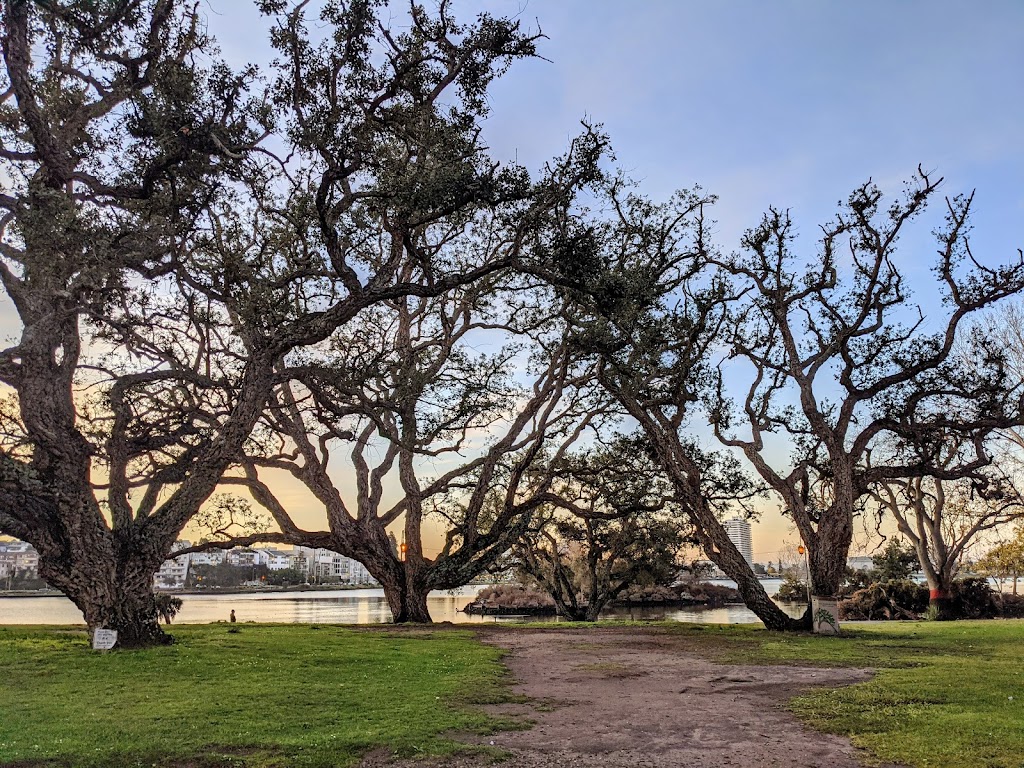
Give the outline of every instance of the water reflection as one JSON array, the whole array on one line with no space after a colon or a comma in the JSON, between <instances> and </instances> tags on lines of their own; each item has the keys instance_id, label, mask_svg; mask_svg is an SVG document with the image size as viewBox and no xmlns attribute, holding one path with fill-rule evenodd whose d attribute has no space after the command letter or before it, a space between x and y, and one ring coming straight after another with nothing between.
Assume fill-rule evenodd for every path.
<instances>
[{"instance_id":1,"label":"water reflection","mask_svg":"<svg viewBox=\"0 0 1024 768\"><path fill-rule=\"evenodd\" d=\"M344 591L330 590L241 594L181 595L183 605L175 623L200 624L227 620L233 609L240 622L352 624L388 623L393 619L381 589L358 589ZM719 608L649 606L612 609L601 615L605 619L636 620L663 620L705 623L758 623L756 616L744 606L731 605ZM71 601L61 596L44 597L0 597L0 624L84 624L81 614ZM493 617L470 616L460 611L473 599L480 587L468 586L457 590L430 593L428 605L432 618L439 622L466 623L504 621ZM796 617L802 613L803 605L783 606L784 610ZM556 621L555 617L537 617L542 620Z\"/></svg>"},{"instance_id":2,"label":"water reflection","mask_svg":"<svg viewBox=\"0 0 1024 768\"><path fill-rule=\"evenodd\" d=\"M360 589L341 591L333 590L247 594L181 595L183 605L175 623L208 623L227 620L233 609L240 622L369 624L390 622L392 617L381 589ZM83 624L82 615L71 601L61 596L0 598L0 624ZM458 612L472 600L480 587L466 587L459 590L432 593L428 599L429 610L435 621L467 622L481 619Z\"/></svg>"}]
</instances>

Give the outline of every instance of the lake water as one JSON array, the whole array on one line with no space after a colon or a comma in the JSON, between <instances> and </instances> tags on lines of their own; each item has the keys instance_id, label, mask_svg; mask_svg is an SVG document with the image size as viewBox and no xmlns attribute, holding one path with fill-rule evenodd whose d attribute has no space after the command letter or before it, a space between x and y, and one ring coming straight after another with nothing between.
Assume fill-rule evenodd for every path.
<instances>
[{"instance_id":1,"label":"lake water","mask_svg":"<svg viewBox=\"0 0 1024 768\"><path fill-rule=\"evenodd\" d=\"M180 595L183 605L174 622L200 624L227 620L233 609L239 622L354 624L390 623L392 616L380 588L370 589L232 594ZM0 624L84 624L81 614L72 602L62 596L40 597L0 597ZM756 616L743 606L732 605L719 608L688 607L684 608L642 607L614 609L602 617L611 619L660 620L706 623L758 623ZM432 618L437 622L470 623L505 621L509 619L466 615L460 611L477 595L480 586L468 586L457 590L431 593L427 602ZM764 582L768 594L773 594L779 585L777 579ZM794 616L803 612L803 605L782 606ZM711 580L716 583L732 585L727 580Z\"/></svg>"}]
</instances>

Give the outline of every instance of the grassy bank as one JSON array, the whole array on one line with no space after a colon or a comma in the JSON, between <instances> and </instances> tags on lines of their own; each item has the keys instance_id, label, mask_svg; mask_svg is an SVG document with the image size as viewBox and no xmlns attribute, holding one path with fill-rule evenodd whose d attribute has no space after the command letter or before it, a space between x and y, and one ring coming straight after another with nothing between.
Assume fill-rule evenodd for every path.
<instances>
[{"instance_id":1,"label":"grassy bank","mask_svg":"<svg viewBox=\"0 0 1024 768\"><path fill-rule=\"evenodd\" d=\"M498 652L475 641L467 631L392 633L299 625L243 626L236 634L223 625L175 627L175 646L136 652L99 653L89 650L84 632L45 628L0 627L0 764L99 766L346 766L366 751L383 747L403 755L446 754L456 746L440 734L450 730L480 730L494 724L469 706L470 701L499 697L504 690Z\"/></svg>"},{"instance_id":2,"label":"grassy bank","mask_svg":"<svg viewBox=\"0 0 1024 768\"><path fill-rule=\"evenodd\" d=\"M98 766L151 765L197 768L212 766L349 766L365 751L382 748L408 756L446 754L456 747L444 734L450 731L482 731L499 724L472 709L472 701L498 700L506 694L497 651L478 642L468 630L375 630L297 625L244 625L233 635L225 625L175 627L176 646L146 651L102 654L88 650L84 632L47 628L0 628L0 764ZM928 768L953 765L975 768L1022 768L1024 759L1024 620L983 622L882 624L849 629L839 638L778 634L744 626L644 625L671 638L681 652L709 656L721 662L874 667L879 672L869 683L836 690L816 690L791 702L795 712L813 727L849 736L880 760ZM629 631L622 624L596 626L595 632ZM544 624L543 631L558 631L558 625Z\"/></svg>"},{"instance_id":3,"label":"grassy bank","mask_svg":"<svg viewBox=\"0 0 1024 768\"><path fill-rule=\"evenodd\" d=\"M936 768L953 765L987 768L1024 768L1024 622L994 622L937 623L865 629L853 641L861 646L855 653L871 665L884 667L871 683L833 692L818 692L794 701L794 709L813 726L832 732L850 734L858 745L864 746L882 759L903 762L924 768Z\"/></svg>"},{"instance_id":4,"label":"grassy bank","mask_svg":"<svg viewBox=\"0 0 1024 768\"><path fill-rule=\"evenodd\" d=\"M885 623L844 629L844 636L836 638L771 633L749 627L672 627L668 631L679 636L681 647L731 663L784 663L835 666L875 667L878 673L869 683L836 690L819 690L794 700L790 705L803 720L818 729L848 736L858 745L867 748L877 759L926 768L943 768L953 765L974 768L1022 768L1024 764L1024 620L992 621Z\"/></svg>"}]
</instances>

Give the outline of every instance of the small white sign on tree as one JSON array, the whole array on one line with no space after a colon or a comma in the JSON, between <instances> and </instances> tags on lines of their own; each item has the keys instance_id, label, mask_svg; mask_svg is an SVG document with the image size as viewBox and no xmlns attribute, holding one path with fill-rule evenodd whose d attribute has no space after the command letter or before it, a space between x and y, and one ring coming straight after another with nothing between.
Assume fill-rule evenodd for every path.
<instances>
[{"instance_id":1,"label":"small white sign on tree","mask_svg":"<svg viewBox=\"0 0 1024 768\"><path fill-rule=\"evenodd\" d=\"M113 649L117 642L118 634L117 630L101 629L97 629L94 633L92 646L94 650L109 650Z\"/></svg>"}]
</instances>

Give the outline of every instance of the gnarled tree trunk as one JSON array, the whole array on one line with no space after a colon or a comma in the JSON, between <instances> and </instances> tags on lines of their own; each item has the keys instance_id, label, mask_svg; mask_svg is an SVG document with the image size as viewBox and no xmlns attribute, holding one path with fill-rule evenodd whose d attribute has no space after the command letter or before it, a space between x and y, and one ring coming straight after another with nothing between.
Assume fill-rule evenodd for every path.
<instances>
[{"instance_id":1,"label":"gnarled tree trunk","mask_svg":"<svg viewBox=\"0 0 1024 768\"><path fill-rule=\"evenodd\" d=\"M934 568L929 562L928 567L924 568L926 579L929 589L929 608L933 619L941 621L951 621L958 618L955 602L952 592L953 582L952 568L948 564L942 568Z\"/></svg>"},{"instance_id":2,"label":"gnarled tree trunk","mask_svg":"<svg viewBox=\"0 0 1024 768\"><path fill-rule=\"evenodd\" d=\"M822 514L816 530L813 534L804 536L808 549L811 589L814 596L830 599L836 598L841 590L846 571L847 556L852 542L853 501L852 497L845 499L847 509L842 510L837 507L844 501L837 499L826 514ZM811 527L809 518L805 525L800 526L802 535ZM801 509L797 512L806 515Z\"/></svg>"},{"instance_id":3,"label":"gnarled tree trunk","mask_svg":"<svg viewBox=\"0 0 1024 768\"><path fill-rule=\"evenodd\" d=\"M370 574L381 584L395 623L433 623L426 603L431 586L427 577L429 572L416 562L403 560L401 555L394 552L385 527L376 522L355 528L342 528L334 531L333 549L362 563Z\"/></svg>"},{"instance_id":4,"label":"gnarled tree trunk","mask_svg":"<svg viewBox=\"0 0 1024 768\"><path fill-rule=\"evenodd\" d=\"M700 507L691 515L697 537L709 559L737 584L737 589L744 603L764 624L767 629L782 631L810 629L810 612L799 619L794 619L784 612L770 597L746 560L729 537L725 529L703 499L698 499L695 506Z\"/></svg>"},{"instance_id":5,"label":"gnarled tree trunk","mask_svg":"<svg viewBox=\"0 0 1024 768\"><path fill-rule=\"evenodd\" d=\"M413 583L405 578L393 581L389 580L381 581L395 624L408 623L432 623L427 604L429 588L423 585Z\"/></svg>"},{"instance_id":6,"label":"gnarled tree trunk","mask_svg":"<svg viewBox=\"0 0 1024 768\"><path fill-rule=\"evenodd\" d=\"M930 586L929 597L929 607L935 620L946 621L951 621L957 618L953 596L949 587L938 587L934 588Z\"/></svg>"},{"instance_id":7,"label":"gnarled tree trunk","mask_svg":"<svg viewBox=\"0 0 1024 768\"><path fill-rule=\"evenodd\" d=\"M39 568L40 576L53 586L61 590L81 611L91 634L99 628L118 631L117 648L127 649L169 644L174 640L161 629L153 585L154 576L163 559L157 555L148 556L126 551L109 532L97 530L81 536L68 547L59 547L55 541L36 544L40 554Z\"/></svg>"},{"instance_id":8,"label":"gnarled tree trunk","mask_svg":"<svg viewBox=\"0 0 1024 768\"><path fill-rule=\"evenodd\" d=\"M79 574L79 586L66 588L65 592L81 609L91 631L99 628L112 629L118 632L117 648L136 648L173 643L173 638L162 630L159 623L159 615L152 585L152 573L140 572L130 577L120 577L100 584L88 578L86 574Z\"/></svg>"},{"instance_id":9,"label":"gnarled tree trunk","mask_svg":"<svg viewBox=\"0 0 1024 768\"><path fill-rule=\"evenodd\" d=\"M699 531L698 536L709 559L737 584L737 590L746 607L752 611L769 630L782 631L806 630L811 628L811 616L809 608L800 618L795 619L786 614L768 595L760 581L730 539L721 524L715 518L713 526L709 523L707 528Z\"/></svg>"},{"instance_id":10,"label":"gnarled tree trunk","mask_svg":"<svg viewBox=\"0 0 1024 768\"><path fill-rule=\"evenodd\" d=\"M753 570L734 544L703 493L701 486L701 468L689 453L676 431L652 416L634 395L616 382L603 375L602 382L637 421L650 441L659 464L667 475L676 493L676 500L681 503L694 528L695 536L709 559L737 584L738 591L745 605L771 630L802 630L811 628L810 610L800 619L792 619L768 596Z\"/></svg>"}]
</instances>

